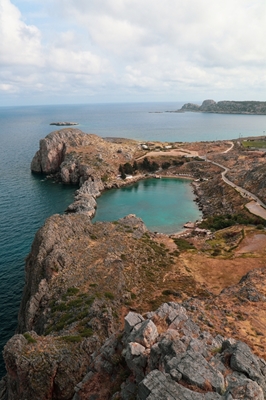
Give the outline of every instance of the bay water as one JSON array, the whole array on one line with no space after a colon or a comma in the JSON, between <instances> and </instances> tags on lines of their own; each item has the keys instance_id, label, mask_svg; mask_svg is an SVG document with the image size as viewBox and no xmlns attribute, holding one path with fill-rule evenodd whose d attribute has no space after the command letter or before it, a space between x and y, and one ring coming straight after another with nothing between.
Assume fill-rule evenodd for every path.
<instances>
[{"instance_id":1,"label":"bay water","mask_svg":"<svg viewBox=\"0 0 266 400\"><path fill-rule=\"evenodd\" d=\"M48 125L52 122L71 120L79 123L78 128L88 133L94 133L104 137L126 137L140 140L144 142L149 140L170 141L202 141L264 135L266 130L266 116L230 115L188 113L180 114L163 112L179 109L183 103L169 103L60 105L13 107L0 107L0 322L0 353L6 341L16 332L17 314L24 282L24 270L25 260L37 229L42 226L46 218L55 213L63 213L67 206L72 202L76 188L58 184L30 173L30 163L39 145L39 140L56 128ZM155 203L154 198L173 184L169 181L163 189L156 183L139 183L137 187L125 189L129 196L127 202L132 198L131 194L145 192L145 196L157 187L158 191L150 200ZM190 187L187 182L178 188L174 186L177 192L184 190L189 199L186 203L186 210L190 202L194 208ZM130 206L126 213L135 213L141 217L141 209L146 209L143 203L135 210ZM151 221L146 223L152 231L157 225L151 216ZM0 363L0 377L5 373L2 357ZM163 217L168 224L170 216ZM184 209L179 200L179 208ZM115 214L110 219L115 220ZM194 218L188 216L186 220ZM160 184L165 185L163 180Z\"/></svg>"},{"instance_id":2,"label":"bay water","mask_svg":"<svg viewBox=\"0 0 266 400\"><path fill-rule=\"evenodd\" d=\"M151 231L170 234L182 230L185 222L190 221L195 221L201 218L201 214L195 202L193 202L194 197L191 189L190 180L186 179L166 178L157 179L153 178L138 182L118 190L114 189L106 191L97 201L97 208L95 217L93 218L93 222L98 221L113 221L123 217L129 214L135 214L143 220L146 225Z\"/></svg>"}]
</instances>

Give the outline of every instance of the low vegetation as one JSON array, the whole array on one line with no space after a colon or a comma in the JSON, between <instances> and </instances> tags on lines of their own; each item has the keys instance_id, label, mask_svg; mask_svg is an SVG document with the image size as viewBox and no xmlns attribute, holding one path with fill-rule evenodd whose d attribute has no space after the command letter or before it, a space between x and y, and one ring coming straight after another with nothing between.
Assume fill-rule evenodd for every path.
<instances>
[{"instance_id":1,"label":"low vegetation","mask_svg":"<svg viewBox=\"0 0 266 400\"><path fill-rule=\"evenodd\" d=\"M210 230L215 231L236 225L253 225L261 227L262 226L266 227L266 221L261 218L254 215L248 214L241 213L232 215L231 214L221 215L216 215L207 217L200 225L201 228Z\"/></svg>"}]
</instances>

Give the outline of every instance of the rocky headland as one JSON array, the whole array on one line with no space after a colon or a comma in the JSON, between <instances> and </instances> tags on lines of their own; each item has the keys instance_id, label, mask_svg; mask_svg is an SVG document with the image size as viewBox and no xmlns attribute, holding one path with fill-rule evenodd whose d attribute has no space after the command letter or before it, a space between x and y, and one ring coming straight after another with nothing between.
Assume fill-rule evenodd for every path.
<instances>
[{"instance_id":1,"label":"rocky headland","mask_svg":"<svg viewBox=\"0 0 266 400\"><path fill-rule=\"evenodd\" d=\"M142 144L135 141L115 138L107 140L70 128L50 133L41 143L31 165L32 172L44 174L64 183L79 185L74 203L68 207L67 214L51 216L36 234L25 268L25 285L19 313L17 333L6 344L4 351L7 374L0 383L0 400L25 400L30 398L39 400L132 399L230 400L245 399L261 400L266 398L265 330L266 326L265 252L266 236L263 227L264 221L251 215L245 207L249 200L222 179L220 165L227 165L231 181L244 184L242 174L237 174L245 167L247 175L245 185L262 199L266 197L263 183L254 181L264 168L265 159L263 151L256 152L241 141L163 144L155 143ZM174 235L152 233L136 215L129 215L117 221L92 223L91 218L97 205L97 198L103 190L128 184L135 180L147 178L155 172L147 172L142 165L154 166L157 162L157 173L169 176L188 176L192 179L198 202L203 211L204 221L188 231ZM124 165L139 163L138 169L128 179L121 179L119 172ZM204 225L213 232L207 235Z\"/></svg>"},{"instance_id":2,"label":"rocky headland","mask_svg":"<svg viewBox=\"0 0 266 400\"><path fill-rule=\"evenodd\" d=\"M203 105L199 105L191 103L187 103L183 105L181 109L175 112L202 112L209 113L230 114L257 114L266 115L266 102L254 101L222 101L216 102L213 100L204 100L202 104Z\"/></svg>"}]
</instances>

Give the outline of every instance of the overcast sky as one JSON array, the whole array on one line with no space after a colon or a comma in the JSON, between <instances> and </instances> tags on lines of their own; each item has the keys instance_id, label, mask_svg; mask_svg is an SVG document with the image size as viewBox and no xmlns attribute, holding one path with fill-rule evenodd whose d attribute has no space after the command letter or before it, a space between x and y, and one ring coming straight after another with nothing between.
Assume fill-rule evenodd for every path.
<instances>
[{"instance_id":1,"label":"overcast sky","mask_svg":"<svg viewBox=\"0 0 266 400\"><path fill-rule=\"evenodd\" d=\"M266 0L64 0L0 0L0 105L109 102L162 101L191 101L200 102L207 98L218 100L266 100Z\"/></svg>"}]
</instances>

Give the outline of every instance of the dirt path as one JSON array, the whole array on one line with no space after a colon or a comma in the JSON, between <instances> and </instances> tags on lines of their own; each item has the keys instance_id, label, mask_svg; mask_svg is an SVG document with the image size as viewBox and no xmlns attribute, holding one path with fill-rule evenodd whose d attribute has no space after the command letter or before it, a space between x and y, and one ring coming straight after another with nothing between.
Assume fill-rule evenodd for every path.
<instances>
[{"instance_id":1,"label":"dirt path","mask_svg":"<svg viewBox=\"0 0 266 400\"><path fill-rule=\"evenodd\" d=\"M173 150L165 151L152 151L148 152L144 155L138 158L137 161L142 159L146 157L150 157L167 156L181 156L194 157L198 156L198 151L192 151L184 149L171 149Z\"/></svg>"}]
</instances>

